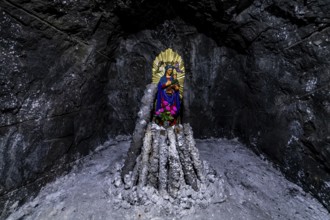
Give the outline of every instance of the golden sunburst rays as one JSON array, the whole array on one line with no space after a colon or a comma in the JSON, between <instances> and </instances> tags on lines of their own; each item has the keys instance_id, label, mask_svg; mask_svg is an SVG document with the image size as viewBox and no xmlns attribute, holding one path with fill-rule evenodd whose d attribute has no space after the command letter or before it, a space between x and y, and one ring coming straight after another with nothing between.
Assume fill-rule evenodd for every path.
<instances>
[{"instance_id":1,"label":"golden sunburst rays","mask_svg":"<svg viewBox=\"0 0 330 220\"><path fill-rule=\"evenodd\" d=\"M164 75L165 67L167 65L171 65L177 68L174 69L174 74L177 74L177 78L180 84L180 95L182 98L184 85L185 71L184 64L182 59L180 55L172 50L173 49L169 48L164 51L161 52L155 59L153 63L152 74L153 74L152 79L152 83L153 83L157 84L162 76Z\"/></svg>"}]
</instances>

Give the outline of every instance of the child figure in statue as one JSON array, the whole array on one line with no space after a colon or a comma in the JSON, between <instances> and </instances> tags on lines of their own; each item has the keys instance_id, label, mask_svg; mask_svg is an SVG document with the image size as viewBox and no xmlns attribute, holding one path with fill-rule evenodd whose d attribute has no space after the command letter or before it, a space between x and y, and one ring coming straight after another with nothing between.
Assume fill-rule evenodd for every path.
<instances>
[{"instance_id":1,"label":"child figure in statue","mask_svg":"<svg viewBox=\"0 0 330 220\"><path fill-rule=\"evenodd\" d=\"M178 81L174 72L175 67L168 64L165 68L164 76L161 77L158 84L157 99L156 103L155 120L159 125L168 126L172 126L176 124L180 111L180 95L179 88L180 90L180 85Z\"/></svg>"}]
</instances>

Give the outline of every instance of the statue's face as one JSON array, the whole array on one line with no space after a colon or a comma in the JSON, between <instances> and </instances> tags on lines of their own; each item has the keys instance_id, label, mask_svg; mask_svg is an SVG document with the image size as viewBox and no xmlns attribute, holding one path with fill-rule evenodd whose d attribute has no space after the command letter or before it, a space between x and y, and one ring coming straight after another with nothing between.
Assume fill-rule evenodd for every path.
<instances>
[{"instance_id":1,"label":"statue's face","mask_svg":"<svg viewBox=\"0 0 330 220\"><path fill-rule=\"evenodd\" d=\"M172 68L170 68L166 71L166 75L168 75L168 76L172 74L173 71Z\"/></svg>"}]
</instances>

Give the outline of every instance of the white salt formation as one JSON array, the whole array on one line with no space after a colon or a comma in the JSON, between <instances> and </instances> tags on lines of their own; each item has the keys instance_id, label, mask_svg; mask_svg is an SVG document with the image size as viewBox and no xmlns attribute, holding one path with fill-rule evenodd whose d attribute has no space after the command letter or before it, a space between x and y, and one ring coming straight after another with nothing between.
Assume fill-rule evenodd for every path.
<instances>
[{"instance_id":1,"label":"white salt formation","mask_svg":"<svg viewBox=\"0 0 330 220\"><path fill-rule=\"evenodd\" d=\"M215 199L219 202L223 202L226 198L223 188L223 181L217 180L217 186L214 185L216 174L205 161L202 165L193 136L193 132L189 124L179 125L173 126L166 129L151 122L147 127L142 147L141 154L137 157L136 164L132 172L124 176L124 184L118 184L121 169L117 166L114 173L115 179L114 184L116 188L112 188L111 190L117 198L117 205L124 208L128 208L132 206L138 206L147 205L152 203L165 205L173 213L181 214L188 213L189 208L193 210L194 206L205 207L210 204L211 200L214 195L209 187L217 187L218 194Z\"/></svg>"}]
</instances>

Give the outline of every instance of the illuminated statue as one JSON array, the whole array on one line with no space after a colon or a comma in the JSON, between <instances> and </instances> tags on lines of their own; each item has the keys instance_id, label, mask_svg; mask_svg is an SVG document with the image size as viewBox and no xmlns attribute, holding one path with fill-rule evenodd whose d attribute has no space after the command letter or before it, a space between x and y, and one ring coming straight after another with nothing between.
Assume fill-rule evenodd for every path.
<instances>
[{"instance_id":1,"label":"illuminated statue","mask_svg":"<svg viewBox=\"0 0 330 220\"><path fill-rule=\"evenodd\" d=\"M184 69L182 60L180 56L171 49L167 49L158 56L154 62L153 74L153 82L158 84L157 89L157 99L155 105L155 115L154 120L157 124L165 126L172 126L177 124L180 114L182 93L183 91ZM176 77L178 73L180 73L180 77Z\"/></svg>"}]
</instances>

